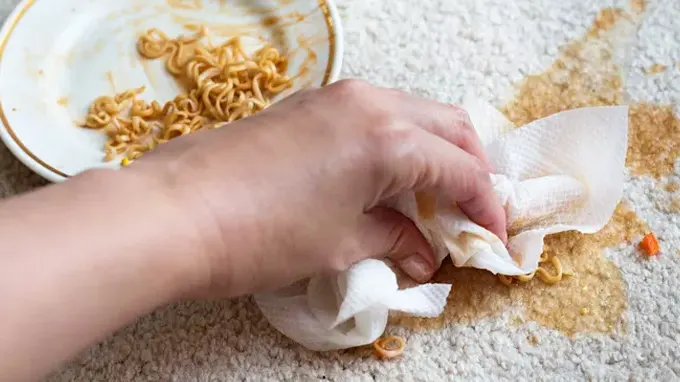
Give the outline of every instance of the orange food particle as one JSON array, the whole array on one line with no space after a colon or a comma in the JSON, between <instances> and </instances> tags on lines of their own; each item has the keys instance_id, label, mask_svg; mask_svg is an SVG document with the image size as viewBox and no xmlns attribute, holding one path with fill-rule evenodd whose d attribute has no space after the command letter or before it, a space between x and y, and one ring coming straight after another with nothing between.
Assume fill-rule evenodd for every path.
<instances>
[{"instance_id":1,"label":"orange food particle","mask_svg":"<svg viewBox=\"0 0 680 382\"><path fill-rule=\"evenodd\" d=\"M649 233L645 235L640 244L641 248L644 250L646 255L651 257L657 255L660 250L658 242L656 238L653 233Z\"/></svg>"}]
</instances>

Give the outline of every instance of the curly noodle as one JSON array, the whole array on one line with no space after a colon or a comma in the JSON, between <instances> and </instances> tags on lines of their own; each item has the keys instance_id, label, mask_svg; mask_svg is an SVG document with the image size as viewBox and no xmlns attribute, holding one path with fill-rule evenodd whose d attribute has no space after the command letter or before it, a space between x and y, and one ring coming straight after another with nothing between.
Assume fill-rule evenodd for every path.
<instances>
[{"instance_id":1,"label":"curly noodle","mask_svg":"<svg viewBox=\"0 0 680 382\"><path fill-rule=\"evenodd\" d=\"M527 275L512 276L498 275L497 276L501 282L507 286L511 286L514 280L524 283L533 280L536 276L543 282L549 285L555 284L561 281L564 276L569 276L573 274L564 271L561 263L558 257L554 256L549 256L545 253L542 253L539 259L539 266L535 271ZM541 265L549 262L553 267L556 273L552 274L546 268Z\"/></svg>"},{"instance_id":2,"label":"curly noodle","mask_svg":"<svg viewBox=\"0 0 680 382\"><path fill-rule=\"evenodd\" d=\"M249 55L243 48L240 38L236 37L216 46L201 43L208 34L204 27L194 36L182 36L172 39L156 28L146 31L138 40L137 48L141 56L147 59L165 59L166 70L186 86L185 92L163 105L155 101L149 103L137 98L146 88L131 89L117 95L99 97L90 106L83 127L101 130L107 134L108 140L104 145L105 161L110 161L123 154L122 164L126 165L158 145L180 136L190 134L205 128L217 128L231 122L251 116L269 106L273 96L292 86L292 79L284 74L287 69L288 59L272 46L266 46ZM120 115L127 109L127 116Z\"/></svg>"}]
</instances>

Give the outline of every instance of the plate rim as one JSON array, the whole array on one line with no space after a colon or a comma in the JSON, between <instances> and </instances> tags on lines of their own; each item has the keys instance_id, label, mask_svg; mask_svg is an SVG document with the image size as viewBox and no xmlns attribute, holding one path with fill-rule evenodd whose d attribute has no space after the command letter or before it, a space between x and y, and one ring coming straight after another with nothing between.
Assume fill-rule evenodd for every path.
<instances>
[{"instance_id":1,"label":"plate rim","mask_svg":"<svg viewBox=\"0 0 680 382\"><path fill-rule=\"evenodd\" d=\"M9 123L2 104L2 99L0 96L0 139L16 159L36 174L53 183L62 182L79 174L66 174L43 160L23 143ZM329 46L328 63L320 86L325 86L338 80L343 63L344 47L342 22L334 0L315 0L323 14L329 37ZM37 0L21 0L8 15L0 29L0 63L3 58L6 46L19 22Z\"/></svg>"}]
</instances>

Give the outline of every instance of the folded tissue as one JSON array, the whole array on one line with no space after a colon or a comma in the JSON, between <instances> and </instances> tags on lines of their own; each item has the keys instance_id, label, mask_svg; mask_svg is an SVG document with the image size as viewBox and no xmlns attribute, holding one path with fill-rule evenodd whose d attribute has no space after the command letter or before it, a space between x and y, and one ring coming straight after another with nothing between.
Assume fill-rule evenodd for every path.
<instances>
[{"instance_id":1,"label":"folded tissue","mask_svg":"<svg viewBox=\"0 0 680 382\"><path fill-rule=\"evenodd\" d=\"M463 104L469 115L495 171L492 177L494 188L507 213L508 239L507 246L495 235L468 219L445 195L403 194L389 205L412 219L434 248L440 265L447 255L457 267L473 267L504 275L523 275L536 270L546 235L572 230L591 234L603 228L610 218L622 195L628 128L628 107L622 106L581 108L562 112L535 121L517 129L497 109L486 103L470 98ZM452 284L425 284L401 289L390 262L370 259L359 262L343 273L332 277L315 277L279 290L255 296L256 302L269 322L285 335L311 350L322 351L348 348L369 344L379 338L386 328L389 311L396 311L420 317L436 317L443 312Z\"/></svg>"}]
</instances>

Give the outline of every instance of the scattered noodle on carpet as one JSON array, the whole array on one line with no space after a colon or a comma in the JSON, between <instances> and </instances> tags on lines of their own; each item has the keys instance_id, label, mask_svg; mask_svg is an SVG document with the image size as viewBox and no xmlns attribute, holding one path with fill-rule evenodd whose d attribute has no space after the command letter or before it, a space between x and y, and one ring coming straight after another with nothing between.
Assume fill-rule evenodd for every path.
<instances>
[{"instance_id":1,"label":"scattered noodle on carpet","mask_svg":"<svg viewBox=\"0 0 680 382\"><path fill-rule=\"evenodd\" d=\"M513 285L513 279L522 282L528 282L532 280L536 277L546 284L551 285L555 284L561 281L564 276L571 276L571 273L565 272L559 259L557 256L549 256L545 253L542 253L539 259L539 265L535 271L527 275L511 276L501 275L497 275L500 281L507 286ZM542 265L547 263L551 263L555 271L556 272L552 273Z\"/></svg>"}]
</instances>

